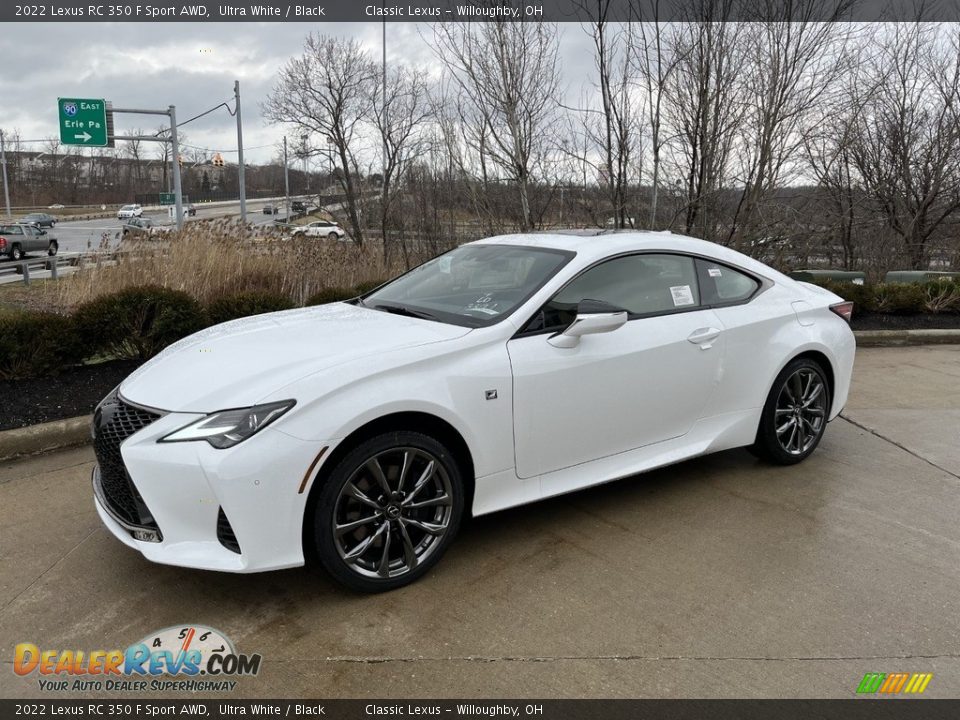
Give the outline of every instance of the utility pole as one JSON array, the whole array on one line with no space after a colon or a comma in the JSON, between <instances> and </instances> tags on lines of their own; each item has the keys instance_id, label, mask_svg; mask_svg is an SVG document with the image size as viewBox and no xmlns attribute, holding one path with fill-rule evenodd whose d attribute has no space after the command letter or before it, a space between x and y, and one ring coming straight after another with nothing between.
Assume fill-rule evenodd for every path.
<instances>
[{"instance_id":1,"label":"utility pole","mask_svg":"<svg viewBox=\"0 0 960 720\"><path fill-rule=\"evenodd\" d=\"M237 130L238 152L238 179L241 222L245 225L247 221L246 212L245 183L245 171L243 149L240 92L240 86L239 81L235 81L234 89L235 95Z\"/></svg>"},{"instance_id":2,"label":"utility pole","mask_svg":"<svg viewBox=\"0 0 960 720\"><path fill-rule=\"evenodd\" d=\"M384 19L382 26L382 81L383 103L383 126L384 130L383 143L383 165L381 185L381 202L385 202L382 196L383 186L386 180L386 175L388 160L388 153L387 130L389 128L387 94L386 36L386 23Z\"/></svg>"},{"instance_id":3,"label":"utility pole","mask_svg":"<svg viewBox=\"0 0 960 720\"><path fill-rule=\"evenodd\" d=\"M183 226L183 211L182 192L181 175L179 159L179 148L175 105L170 105L168 109L171 129L171 148L175 161L173 167L173 176L175 200L176 226L178 230L182 230Z\"/></svg>"},{"instance_id":4,"label":"utility pole","mask_svg":"<svg viewBox=\"0 0 960 720\"><path fill-rule=\"evenodd\" d=\"M2 172L4 191L6 214L8 219L12 217L8 183L7 164L5 154L5 144L4 131L0 128L0 165L2 165Z\"/></svg>"},{"instance_id":5,"label":"utility pole","mask_svg":"<svg viewBox=\"0 0 960 720\"><path fill-rule=\"evenodd\" d=\"M287 147L287 137L284 135L283 142L284 170L285 192L285 222L289 224L290 207L288 166Z\"/></svg>"}]
</instances>

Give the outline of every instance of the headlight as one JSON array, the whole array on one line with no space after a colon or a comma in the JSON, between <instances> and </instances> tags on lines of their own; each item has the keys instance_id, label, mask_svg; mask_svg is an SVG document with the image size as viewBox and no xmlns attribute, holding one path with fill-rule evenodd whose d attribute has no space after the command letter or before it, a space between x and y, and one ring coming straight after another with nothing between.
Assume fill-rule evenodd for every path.
<instances>
[{"instance_id":1,"label":"headlight","mask_svg":"<svg viewBox=\"0 0 960 720\"><path fill-rule=\"evenodd\" d=\"M252 407L220 411L206 416L187 425L160 439L159 442L176 442L205 440L214 447L220 449L232 447L255 434L282 415L295 405L295 400L286 400Z\"/></svg>"}]
</instances>

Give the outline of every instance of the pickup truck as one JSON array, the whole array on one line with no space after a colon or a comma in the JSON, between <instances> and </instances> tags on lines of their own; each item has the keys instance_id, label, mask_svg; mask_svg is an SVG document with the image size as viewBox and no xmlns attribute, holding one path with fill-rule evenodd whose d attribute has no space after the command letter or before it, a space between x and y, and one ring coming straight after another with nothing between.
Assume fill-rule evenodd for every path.
<instances>
[{"instance_id":1,"label":"pickup truck","mask_svg":"<svg viewBox=\"0 0 960 720\"><path fill-rule=\"evenodd\" d=\"M46 231L29 224L14 224L0 225L0 255L6 255L10 260L18 261L22 259L27 252L45 251L50 256L55 256L58 250L58 243L56 239L48 236Z\"/></svg>"}]
</instances>

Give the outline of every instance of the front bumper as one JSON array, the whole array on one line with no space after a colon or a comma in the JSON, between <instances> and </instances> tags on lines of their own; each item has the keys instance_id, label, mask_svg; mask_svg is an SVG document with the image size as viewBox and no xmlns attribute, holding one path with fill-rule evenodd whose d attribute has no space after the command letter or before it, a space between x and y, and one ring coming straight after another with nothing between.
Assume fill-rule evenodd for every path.
<instances>
[{"instance_id":1,"label":"front bumper","mask_svg":"<svg viewBox=\"0 0 960 720\"><path fill-rule=\"evenodd\" d=\"M278 569L303 565L302 527L309 485L300 493L305 475L323 446L299 440L269 427L235 447L219 451L203 441L157 444L158 439L202 416L197 414L169 413L125 439L120 446L123 463L130 480L150 514L151 522L141 526L115 511L99 484L99 465L93 472L95 506L105 526L120 540L154 562L194 568L246 573Z\"/></svg>"}]
</instances>

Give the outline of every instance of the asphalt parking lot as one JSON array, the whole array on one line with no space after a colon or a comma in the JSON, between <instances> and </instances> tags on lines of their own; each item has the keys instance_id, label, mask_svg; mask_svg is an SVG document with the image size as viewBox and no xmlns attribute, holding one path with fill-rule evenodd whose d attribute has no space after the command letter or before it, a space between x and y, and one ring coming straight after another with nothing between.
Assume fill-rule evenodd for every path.
<instances>
[{"instance_id":1,"label":"asphalt parking lot","mask_svg":"<svg viewBox=\"0 0 960 720\"><path fill-rule=\"evenodd\" d=\"M832 423L818 452L800 466L778 469L761 464L745 451L726 452L601 487L472 521L434 572L409 588L383 595L359 597L304 569L239 577L153 565L109 535L93 510L89 478L93 455L88 447L0 465L0 695L4 697L40 697L36 676L21 679L12 672L14 644L29 641L46 648L94 650L124 647L154 630L181 623L201 623L223 630L243 652L263 654L260 676L242 679L230 697L851 697L865 672L933 672L925 697L960 697L960 346L859 350L850 401L842 418Z\"/></svg>"}]
</instances>

